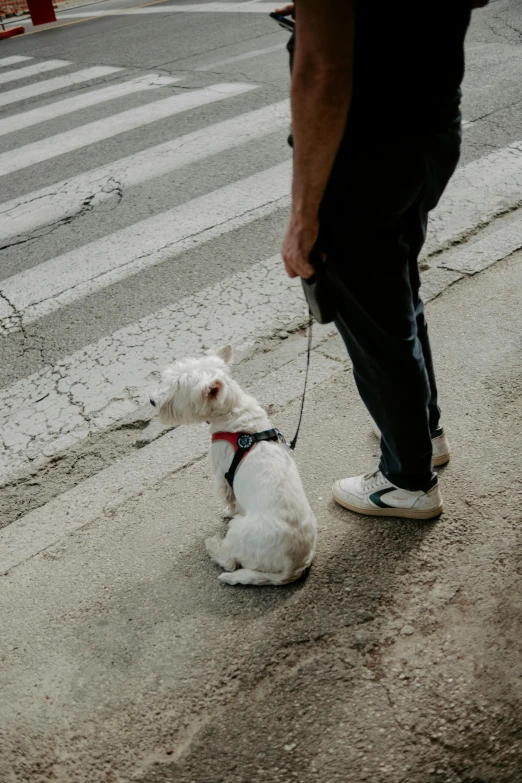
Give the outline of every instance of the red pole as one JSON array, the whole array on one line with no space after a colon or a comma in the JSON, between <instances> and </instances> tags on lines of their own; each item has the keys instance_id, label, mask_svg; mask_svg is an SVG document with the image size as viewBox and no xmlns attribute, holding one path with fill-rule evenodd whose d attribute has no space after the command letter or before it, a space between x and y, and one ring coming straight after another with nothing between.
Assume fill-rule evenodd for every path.
<instances>
[{"instance_id":1,"label":"red pole","mask_svg":"<svg viewBox=\"0 0 522 783\"><path fill-rule=\"evenodd\" d=\"M27 0L32 22L34 26L48 23L56 21L56 17L53 5L52 0Z\"/></svg>"}]
</instances>

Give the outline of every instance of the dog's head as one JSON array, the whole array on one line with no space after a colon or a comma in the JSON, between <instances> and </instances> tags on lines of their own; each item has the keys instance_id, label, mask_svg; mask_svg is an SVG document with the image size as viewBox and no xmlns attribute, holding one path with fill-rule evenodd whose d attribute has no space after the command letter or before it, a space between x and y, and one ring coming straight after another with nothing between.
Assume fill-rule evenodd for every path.
<instances>
[{"instance_id":1,"label":"dog's head","mask_svg":"<svg viewBox=\"0 0 522 783\"><path fill-rule=\"evenodd\" d=\"M215 354L199 358L188 358L182 359L167 367L162 374L160 385L150 398L150 402L157 410L160 421L164 424L172 425L200 423L224 414L233 406L235 397L230 384L229 367L232 361L232 347L228 345Z\"/></svg>"}]
</instances>

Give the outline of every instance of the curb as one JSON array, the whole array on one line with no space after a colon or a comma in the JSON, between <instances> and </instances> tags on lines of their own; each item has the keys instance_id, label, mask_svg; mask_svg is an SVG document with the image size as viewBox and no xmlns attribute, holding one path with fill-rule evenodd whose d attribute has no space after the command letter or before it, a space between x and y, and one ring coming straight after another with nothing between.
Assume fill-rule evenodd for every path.
<instances>
[{"instance_id":1,"label":"curb","mask_svg":"<svg viewBox=\"0 0 522 783\"><path fill-rule=\"evenodd\" d=\"M25 33L25 27L21 26L19 26L6 30L0 30L0 40L9 38L18 35Z\"/></svg>"}]
</instances>

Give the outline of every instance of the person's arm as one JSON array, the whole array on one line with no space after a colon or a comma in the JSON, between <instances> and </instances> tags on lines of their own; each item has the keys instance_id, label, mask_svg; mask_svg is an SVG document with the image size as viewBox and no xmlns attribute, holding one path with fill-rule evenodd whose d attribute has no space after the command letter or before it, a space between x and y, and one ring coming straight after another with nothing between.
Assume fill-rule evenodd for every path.
<instances>
[{"instance_id":1,"label":"person's arm","mask_svg":"<svg viewBox=\"0 0 522 783\"><path fill-rule=\"evenodd\" d=\"M354 28L354 0L299 0L296 13L296 45L291 87L292 132L294 149L291 217L283 244L282 253L288 276L312 277L313 270L309 262L309 256L318 235L318 212L331 170L343 136L351 100L352 86Z\"/></svg>"}]
</instances>

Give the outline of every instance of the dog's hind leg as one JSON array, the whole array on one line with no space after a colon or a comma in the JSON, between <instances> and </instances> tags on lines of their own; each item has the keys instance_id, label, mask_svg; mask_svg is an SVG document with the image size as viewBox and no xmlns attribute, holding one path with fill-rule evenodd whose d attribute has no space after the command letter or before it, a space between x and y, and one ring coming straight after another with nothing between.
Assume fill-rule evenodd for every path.
<instances>
[{"instance_id":1,"label":"dog's hind leg","mask_svg":"<svg viewBox=\"0 0 522 783\"><path fill-rule=\"evenodd\" d=\"M217 535L206 539L205 543L207 551L213 561L227 571L234 571L238 564L236 559L232 556L228 550L224 539L220 539Z\"/></svg>"}]
</instances>

